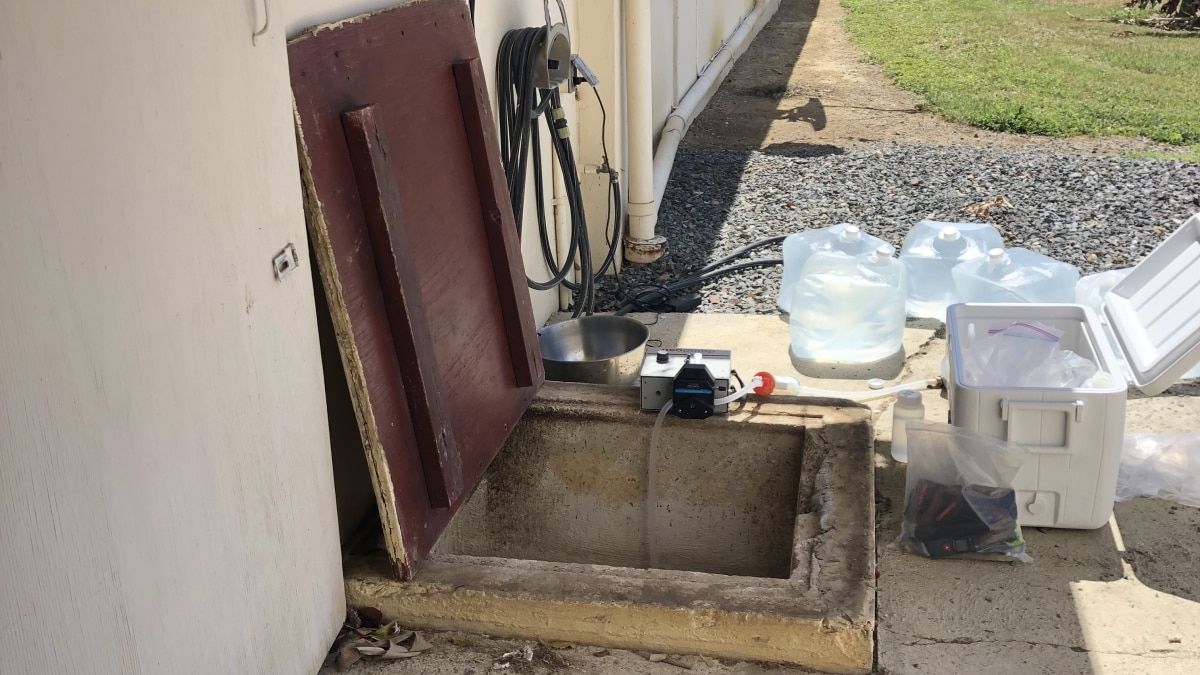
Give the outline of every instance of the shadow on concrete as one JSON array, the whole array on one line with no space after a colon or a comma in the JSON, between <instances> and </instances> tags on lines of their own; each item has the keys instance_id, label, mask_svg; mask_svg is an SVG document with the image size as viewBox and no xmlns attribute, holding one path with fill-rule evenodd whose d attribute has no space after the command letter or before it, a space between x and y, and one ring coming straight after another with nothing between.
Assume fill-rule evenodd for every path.
<instances>
[{"instance_id":1,"label":"shadow on concrete","mask_svg":"<svg viewBox=\"0 0 1200 675\"><path fill-rule=\"evenodd\" d=\"M1157 499L1140 498L1117 504L1115 510L1124 541L1127 559L1140 581L1150 588L1195 602L1200 602L1200 558L1197 554L1200 543L1200 509L1176 504Z\"/></svg>"}]
</instances>

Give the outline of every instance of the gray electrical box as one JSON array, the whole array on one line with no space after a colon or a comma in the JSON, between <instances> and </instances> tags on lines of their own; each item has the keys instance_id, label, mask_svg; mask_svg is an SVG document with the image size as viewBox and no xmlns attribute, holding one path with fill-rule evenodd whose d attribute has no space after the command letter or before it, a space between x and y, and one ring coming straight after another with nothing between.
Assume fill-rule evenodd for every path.
<instances>
[{"instance_id":1,"label":"gray electrical box","mask_svg":"<svg viewBox=\"0 0 1200 675\"><path fill-rule=\"evenodd\" d=\"M674 378L685 363L704 363L716 382L715 398L719 398L730 394L731 360L731 352L727 350L675 348L671 349L647 349L640 375L641 399L641 410L646 411L659 411L672 400ZM728 404L722 404L715 407L715 413L728 413Z\"/></svg>"}]
</instances>

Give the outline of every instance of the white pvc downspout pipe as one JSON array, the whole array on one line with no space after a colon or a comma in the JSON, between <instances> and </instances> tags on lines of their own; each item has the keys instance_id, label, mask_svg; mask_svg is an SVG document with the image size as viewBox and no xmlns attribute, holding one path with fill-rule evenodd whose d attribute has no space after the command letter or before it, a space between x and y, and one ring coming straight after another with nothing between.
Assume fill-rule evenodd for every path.
<instances>
[{"instance_id":1,"label":"white pvc downspout pipe","mask_svg":"<svg viewBox=\"0 0 1200 675\"><path fill-rule=\"evenodd\" d=\"M654 232L657 215L653 173L653 94L651 0L623 0L626 72L629 194L628 199L629 232L625 244L625 259L634 262L651 262L662 255L665 238L656 236Z\"/></svg>"},{"instance_id":2,"label":"white pvc downspout pipe","mask_svg":"<svg viewBox=\"0 0 1200 675\"><path fill-rule=\"evenodd\" d=\"M634 262L651 262L662 256L666 238L654 235L658 208L662 200L678 148L688 128L713 95L732 67L734 60L744 52L752 40L777 10L780 0L756 0L753 8L718 52L667 119L654 152L649 152L653 138L652 115L652 67L650 49L650 0L625 0L625 10L629 151L629 235L625 249L626 258ZM651 157L649 171L643 166L646 156Z\"/></svg>"}]
</instances>

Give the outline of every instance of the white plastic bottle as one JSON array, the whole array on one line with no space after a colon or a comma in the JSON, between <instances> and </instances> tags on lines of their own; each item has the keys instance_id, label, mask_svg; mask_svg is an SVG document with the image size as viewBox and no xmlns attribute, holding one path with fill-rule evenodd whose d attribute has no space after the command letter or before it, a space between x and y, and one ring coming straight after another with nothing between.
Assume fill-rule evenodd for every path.
<instances>
[{"instance_id":1,"label":"white plastic bottle","mask_svg":"<svg viewBox=\"0 0 1200 675\"><path fill-rule=\"evenodd\" d=\"M904 390L897 393L897 399L893 407L893 417L891 454L894 460L907 463L908 449L906 427L908 421L923 421L925 417L925 410L921 393L915 390Z\"/></svg>"},{"instance_id":2,"label":"white plastic bottle","mask_svg":"<svg viewBox=\"0 0 1200 675\"><path fill-rule=\"evenodd\" d=\"M1078 269L1074 266L1022 248L1001 249L993 248L984 259L965 262L954 267L952 272L961 302L990 303L1074 303L1075 291L1079 276Z\"/></svg>"},{"instance_id":3,"label":"white plastic bottle","mask_svg":"<svg viewBox=\"0 0 1200 675\"><path fill-rule=\"evenodd\" d=\"M843 223L829 227L801 232L788 236L783 243L783 272L777 304L783 312L791 312L791 292L805 264L812 255L818 252L837 254L853 257L867 254L886 243L880 239L864 232L857 226Z\"/></svg>"},{"instance_id":4,"label":"white plastic bottle","mask_svg":"<svg viewBox=\"0 0 1200 675\"><path fill-rule=\"evenodd\" d=\"M905 320L906 272L903 264L892 256L893 248L884 244L868 255L852 258L841 255L820 252L809 257L793 289L790 322L792 352L796 357L824 362L869 363L892 355L901 350Z\"/></svg>"},{"instance_id":5,"label":"white plastic bottle","mask_svg":"<svg viewBox=\"0 0 1200 675\"><path fill-rule=\"evenodd\" d=\"M1001 235L992 225L977 223L947 223L925 220L914 225L906 236L899 258L908 268L909 292L907 307L908 316L945 320L946 307L958 301L951 271L955 265L965 261L983 258L988 250L1002 245Z\"/></svg>"}]
</instances>

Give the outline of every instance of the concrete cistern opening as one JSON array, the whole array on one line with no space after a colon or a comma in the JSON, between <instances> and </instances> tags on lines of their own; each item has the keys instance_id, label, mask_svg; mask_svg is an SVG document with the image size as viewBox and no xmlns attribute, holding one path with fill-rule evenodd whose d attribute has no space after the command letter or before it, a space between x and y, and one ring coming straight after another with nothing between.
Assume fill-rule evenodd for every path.
<instances>
[{"instance_id":1,"label":"concrete cistern opening","mask_svg":"<svg viewBox=\"0 0 1200 675\"><path fill-rule=\"evenodd\" d=\"M656 522L660 569L647 569L647 459L654 416L638 411L637 389L548 382L415 578L408 583L391 580L386 560L368 557L348 560L346 572L349 602L372 605L406 625L627 648L795 663L831 672L868 672L872 662L874 611L873 485L870 415L865 408L833 402L753 400L731 414L702 421L667 419L660 444Z\"/></svg>"},{"instance_id":2,"label":"concrete cistern opening","mask_svg":"<svg viewBox=\"0 0 1200 675\"><path fill-rule=\"evenodd\" d=\"M570 424L554 413L533 411L526 415L474 494L443 538L442 553L637 568L649 567L647 504L647 457L651 416L644 415L641 425L624 425L598 414L572 418ZM764 425L753 433L712 435L716 424L667 418L658 463L656 528L660 568L742 576L784 578L790 576L804 435L802 427Z\"/></svg>"}]
</instances>

